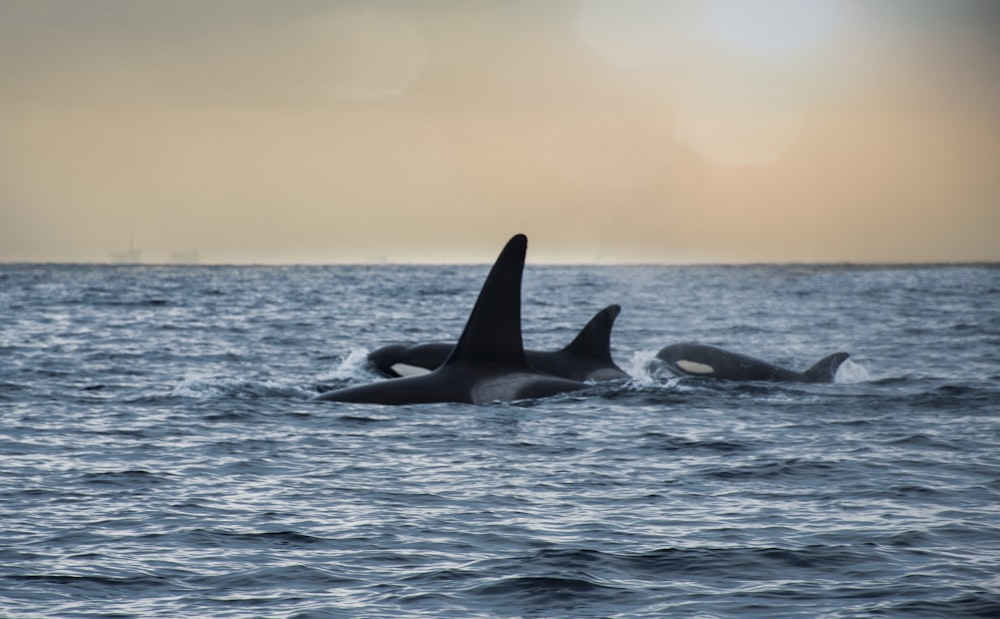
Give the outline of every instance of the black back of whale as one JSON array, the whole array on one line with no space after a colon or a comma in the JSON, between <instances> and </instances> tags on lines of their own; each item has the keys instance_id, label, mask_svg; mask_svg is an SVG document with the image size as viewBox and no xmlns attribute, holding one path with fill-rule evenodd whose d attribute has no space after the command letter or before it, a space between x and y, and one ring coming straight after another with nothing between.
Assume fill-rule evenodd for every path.
<instances>
[{"instance_id":1,"label":"black back of whale","mask_svg":"<svg viewBox=\"0 0 1000 619\"><path fill-rule=\"evenodd\" d=\"M667 346L660 350L657 356L674 373L685 376L695 376L737 381L778 381L824 383L833 382L837 372L842 363L848 359L849 354L844 352L833 353L803 372L786 369L755 358L708 345L692 343L682 343Z\"/></svg>"},{"instance_id":2,"label":"black back of whale","mask_svg":"<svg viewBox=\"0 0 1000 619\"><path fill-rule=\"evenodd\" d=\"M515 235L506 245L495 262L482 288L460 338L451 353L440 367L426 375L387 380L363 386L331 391L315 396L318 400L387 404L414 404L439 402L482 403L544 397L584 388L586 384L541 373L531 368L526 361L521 334L520 312L521 304L521 283L528 239L523 235Z\"/></svg>"},{"instance_id":3,"label":"black back of whale","mask_svg":"<svg viewBox=\"0 0 1000 619\"><path fill-rule=\"evenodd\" d=\"M629 378L614 362L610 350L610 334L615 320L621 309L619 305L611 305L598 312L566 347L555 351L524 350L525 356L529 366L543 373L578 381L594 380L599 381ZM441 366L454 349L454 343L423 343L410 346L397 344L381 347L368 355L368 361L375 370L387 376L398 376L405 375L399 365L430 371Z\"/></svg>"}]
</instances>

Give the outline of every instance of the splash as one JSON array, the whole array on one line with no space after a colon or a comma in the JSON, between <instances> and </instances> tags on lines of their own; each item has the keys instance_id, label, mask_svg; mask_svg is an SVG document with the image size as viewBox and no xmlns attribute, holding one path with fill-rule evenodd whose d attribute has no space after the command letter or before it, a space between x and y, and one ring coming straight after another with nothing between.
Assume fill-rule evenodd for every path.
<instances>
[{"instance_id":1,"label":"splash","mask_svg":"<svg viewBox=\"0 0 1000 619\"><path fill-rule=\"evenodd\" d=\"M624 369L632 378L632 382L635 386L642 387L649 387L660 384L662 381L657 370L658 359L656 358L657 350L639 350L633 352L629 360Z\"/></svg>"},{"instance_id":2,"label":"splash","mask_svg":"<svg viewBox=\"0 0 1000 619\"><path fill-rule=\"evenodd\" d=\"M866 368L850 359L847 359L838 369L833 382L839 384L851 384L871 381L871 376Z\"/></svg>"},{"instance_id":3,"label":"splash","mask_svg":"<svg viewBox=\"0 0 1000 619\"><path fill-rule=\"evenodd\" d=\"M355 348L344 358L340 362L336 367L324 374L320 375L318 379L323 382L334 381L367 380L371 378L371 373L369 369L367 358L369 351L364 348Z\"/></svg>"}]
</instances>

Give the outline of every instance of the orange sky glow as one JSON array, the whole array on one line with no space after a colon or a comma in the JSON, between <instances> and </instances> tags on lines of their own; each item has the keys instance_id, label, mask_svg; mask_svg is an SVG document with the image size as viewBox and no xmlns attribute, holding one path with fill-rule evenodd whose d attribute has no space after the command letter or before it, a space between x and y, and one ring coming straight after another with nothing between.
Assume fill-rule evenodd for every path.
<instances>
[{"instance_id":1,"label":"orange sky glow","mask_svg":"<svg viewBox=\"0 0 1000 619\"><path fill-rule=\"evenodd\" d=\"M132 239L146 262L163 262L176 252L197 252L207 263L488 262L511 233L529 234L532 262L940 262L1000 260L1000 37L1000 7L988 0L610 0L506 1L134 0L6 0L0 4L0 262L105 262Z\"/></svg>"}]
</instances>

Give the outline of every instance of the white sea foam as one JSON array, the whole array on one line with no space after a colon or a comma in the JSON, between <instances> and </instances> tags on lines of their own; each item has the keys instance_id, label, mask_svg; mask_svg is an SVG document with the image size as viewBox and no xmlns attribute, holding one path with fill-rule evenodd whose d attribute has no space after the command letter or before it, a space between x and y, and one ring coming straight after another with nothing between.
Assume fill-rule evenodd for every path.
<instances>
[{"instance_id":1,"label":"white sea foam","mask_svg":"<svg viewBox=\"0 0 1000 619\"><path fill-rule=\"evenodd\" d=\"M355 348L345 357L341 359L337 366L318 376L319 381L340 381L370 379L371 373L368 368L367 356L370 352L365 348Z\"/></svg>"},{"instance_id":2,"label":"white sea foam","mask_svg":"<svg viewBox=\"0 0 1000 619\"><path fill-rule=\"evenodd\" d=\"M647 387L652 386L661 382L659 374L656 370L656 358L657 350L646 350L638 350L633 352L625 366L625 370L632 378L633 384L640 387Z\"/></svg>"},{"instance_id":3,"label":"white sea foam","mask_svg":"<svg viewBox=\"0 0 1000 619\"><path fill-rule=\"evenodd\" d=\"M867 382L871 380L871 376L866 368L850 359L848 359L839 367L834 379L835 383L851 384L858 383Z\"/></svg>"}]
</instances>

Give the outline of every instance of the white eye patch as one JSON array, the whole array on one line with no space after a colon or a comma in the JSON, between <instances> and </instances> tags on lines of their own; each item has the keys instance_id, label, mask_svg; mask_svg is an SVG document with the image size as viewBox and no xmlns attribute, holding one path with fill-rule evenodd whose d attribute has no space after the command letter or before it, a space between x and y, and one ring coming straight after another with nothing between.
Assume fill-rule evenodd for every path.
<instances>
[{"instance_id":1,"label":"white eye patch","mask_svg":"<svg viewBox=\"0 0 1000 619\"><path fill-rule=\"evenodd\" d=\"M692 361L681 359L676 362L676 365L682 370L691 374L709 374L714 373L714 369L712 366Z\"/></svg>"},{"instance_id":2,"label":"white eye patch","mask_svg":"<svg viewBox=\"0 0 1000 619\"><path fill-rule=\"evenodd\" d=\"M423 367L400 363L396 363L391 366L391 370L401 377L408 377L428 374L432 371Z\"/></svg>"}]
</instances>

